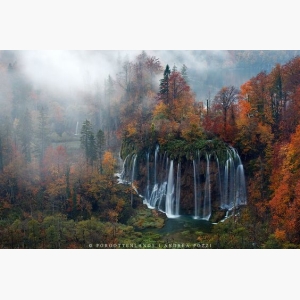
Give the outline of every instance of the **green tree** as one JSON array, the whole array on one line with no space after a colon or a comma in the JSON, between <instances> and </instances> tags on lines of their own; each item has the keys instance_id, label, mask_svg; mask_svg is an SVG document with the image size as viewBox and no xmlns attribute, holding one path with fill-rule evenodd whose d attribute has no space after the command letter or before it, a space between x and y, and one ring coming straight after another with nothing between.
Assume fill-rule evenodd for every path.
<instances>
[{"instance_id":1,"label":"green tree","mask_svg":"<svg viewBox=\"0 0 300 300\"><path fill-rule=\"evenodd\" d=\"M49 248L60 248L58 247L59 239L59 235L57 229L54 225L50 225L49 227L45 229L46 236L46 240Z\"/></svg>"},{"instance_id":2,"label":"green tree","mask_svg":"<svg viewBox=\"0 0 300 300\"><path fill-rule=\"evenodd\" d=\"M170 97L169 88L169 80L171 72L168 64L167 63L165 70L164 69L163 79L160 80L160 89L159 93L160 95L160 99L162 99L168 106L169 104Z\"/></svg>"},{"instance_id":3,"label":"green tree","mask_svg":"<svg viewBox=\"0 0 300 300\"><path fill-rule=\"evenodd\" d=\"M40 239L40 233L39 222L34 219L31 219L28 223L28 237L31 247L35 248L39 245Z\"/></svg>"},{"instance_id":4,"label":"green tree","mask_svg":"<svg viewBox=\"0 0 300 300\"><path fill-rule=\"evenodd\" d=\"M87 120L83 122L83 123L81 131L81 135L80 140L81 144L81 148L84 149L87 164L88 163L93 164L93 162L96 158L97 153L96 152L96 142L95 137L93 131L93 127L90 121Z\"/></svg>"}]
</instances>

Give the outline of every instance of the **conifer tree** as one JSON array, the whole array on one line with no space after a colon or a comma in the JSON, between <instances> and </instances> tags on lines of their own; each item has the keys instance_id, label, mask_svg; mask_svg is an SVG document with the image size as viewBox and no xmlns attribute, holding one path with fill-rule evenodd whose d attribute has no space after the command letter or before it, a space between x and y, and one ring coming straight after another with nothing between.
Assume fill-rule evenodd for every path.
<instances>
[{"instance_id":1,"label":"conifer tree","mask_svg":"<svg viewBox=\"0 0 300 300\"><path fill-rule=\"evenodd\" d=\"M168 64L167 64L164 72L163 79L160 80L160 97L168 106L169 104L169 79L171 72Z\"/></svg>"},{"instance_id":2,"label":"conifer tree","mask_svg":"<svg viewBox=\"0 0 300 300\"><path fill-rule=\"evenodd\" d=\"M86 159L87 163L93 164L93 162L96 158L96 143L93 131L93 127L90 121L86 120L87 121L84 121L82 125L80 141L81 143L81 148L84 149Z\"/></svg>"},{"instance_id":3,"label":"conifer tree","mask_svg":"<svg viewBox=\"0 0 300 300\"><path fill-rule=\"evenodd\" d=\"M188 84L188 81L187 68L185 64L184 63L181 69L181 74L187 84Z\"/></svg>"}]
</instances>

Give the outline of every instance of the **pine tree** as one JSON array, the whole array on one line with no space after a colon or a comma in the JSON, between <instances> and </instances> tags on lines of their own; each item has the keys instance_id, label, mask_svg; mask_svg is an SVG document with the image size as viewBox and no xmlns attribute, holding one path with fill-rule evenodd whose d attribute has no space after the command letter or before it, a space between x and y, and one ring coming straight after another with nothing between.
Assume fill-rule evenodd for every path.
<instances>
[{"instance_id":1,"label":"pine tree","mask_svg":"<svg viewBox=\"0 0 300 300\"><path fill-rule=\"evenodd\" d=\"M160 80L160 99L162 99L168 106L169 104L169 79L171 72L168 64L167 64L164 72L164 76L163 79Z\"/></svg>"},{"instance_id":2,"label":"pine tree","mask_svg":"<svg viewBox=\"0 0 300 300\"><path fill-rule=\"evenodd\" d=\"M91 131L89 138L89 154L90 164L92 165L93 163L97 158L96 144L96 140L93 132Z\"/></svg>"},{"instance_id":3,"label":"pine tree","mask_svg":"<svg viewBox=\"0 0 300 300\"><path fill-rule=\"evenodd\" d=\"M84 149L85 153L86 161L92 165L94 160L96 159L96 143L93 131L93 127L90 121L86 120L82 125L80 141L81 143L81 148Z\"/></svg>"},{"instance_id":4,"label":"pine tree","mask_svg":"<svg viewBox=\"0 0 300 300\"><path fill-rule=\"evenodd\" d=\"M184 63L181 69L181 74L187 84L188 84L188 81L187 68L185 64Z\"/></svg>"},{"instance_id":5,"label":"pine tree","mask_svg":"<svg viewBox=\"0 0 300 300\"><path fill-rule=\"evenodd\" d=\"M174 63L174 65L172 69L173 74L175 72L177 72L177 67Z\"/></svg>"}]
</instances>

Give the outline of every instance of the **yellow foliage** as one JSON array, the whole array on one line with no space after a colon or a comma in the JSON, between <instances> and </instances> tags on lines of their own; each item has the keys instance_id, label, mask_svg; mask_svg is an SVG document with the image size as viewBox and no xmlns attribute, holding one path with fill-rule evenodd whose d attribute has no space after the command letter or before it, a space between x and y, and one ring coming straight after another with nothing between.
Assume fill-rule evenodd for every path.
<instances>
[{"instance_id":1,"label":"yellow foliage","mask_svg":"<svg viewBox=\"0 0 300 300\"><path fill-rule=\"evenodd\" d=\"M159 102L155 107L153 111L153 118L154 120L166 118L168 117L168 108L166 104L162 102Z\"/></svg>"},{"instance_id":2,"label":"yellow foliage","mask_svg":"<svg viewBox=\"0 0 300 300\"><path fill-rule=\"evenodd\" d=\"M186 116L186 120L182 121L180 126L181 132L181 137L185 139L186 141L191 142L202 137L203 137L203 130L201 126L200 125L200 117L192 112L188 112Z\"/></svg>"},{"instance_id":3,"label":"yellow foliage","mask_svg":"<svg viewBox=\"0 0 300 300\"><path fill-rule=\"evenodd\" d=\"M135 121L133 119L132 122L130 122L127 126L128 137L134 136L137 132L137 125Z\"/></svg>"},{"instance_id":4,"label":"yellow foliage","mask_svg":"<svg viewBox=\"0 0 300 300\"><path fill-rule=\"evenodd\" d=\"M113 155L112 152L108 151L106 151L103 156L102 163L103 170L104 174L111 176L114 174L115 167L116 163L116 160Z\"/></svg>"}]
</instances>

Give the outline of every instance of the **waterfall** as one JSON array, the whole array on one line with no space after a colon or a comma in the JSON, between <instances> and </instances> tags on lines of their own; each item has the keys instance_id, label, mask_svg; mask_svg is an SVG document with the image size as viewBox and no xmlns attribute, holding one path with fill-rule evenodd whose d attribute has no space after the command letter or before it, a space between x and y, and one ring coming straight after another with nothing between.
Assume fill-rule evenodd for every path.
<instances>
[{"instance_id":1,"label":"waterfall","mask_svg":"<svg viewBox=\"0 0 300 300\"><path fill-rule=\"evenodd\" d=\"M119 183L128 184L138 193L137 189L134 185L136 180L143 191L143 202L148 208L158 210L166 214L168 218L173 218L178 217L182 214L191 214L194 219L209 220L212 214L212 207L222 209L229 213L234 212L233 208L247 204L246 185L244 170L243 165L237 151L233 148L229 147L222 152L214 151L196 150L193 159L186 158L182 160L170 157L167 152L161 152L158 144L156 147L144 152L144 159L137 159L137 154L133 153L127 156L124 160L122 170L119 175ZM131 194L131 205L133 205L133 194ZM140 178L137 174L143 174L144 178ZM144 166L140 164L144 160ZM187 187L192 189L189 192Z\"/></svg>"},{"instance_id":2,"label":"waterfall","mask_svg":"<svg viewBox=\"0 0 300 300\"><path fill-rule=\"evenodd\" d=\"M225 165L224 175L223 190L223 194L222 199L223 203L221 203L221 208L228 208L228 183L229 165L229 161L227 158Z\"/></svg>"},{"instance_id":3,"label":"waterfall","mask_svg":"<svg viewBox=\"0 0 300 300\"><path fill-rule=\"evenodd\" d=\"M235 149L231 147L231 148L227 150L227 157L224 168L223 183L223 188L221 188L222 192L221 196L220 205L221 208L231 210L236 206L243 205L247 205L246 187L244 169L240 157Z\"/></svg>"},{"instance_id":4,"label":"waterfall","mask_svg":"<svg viewBox=\"0 0 300 300\"><path fill-rule=\"evenodd\" d=\"M247 203L246 194L246 186L244 172L243 166L241 163L237 168L237 183L236 196L236 200L235 204L238 205L244 205Z\"/></svg>"},{"instance_id":5,"label":"waterfall","mask_svg":"<svg viewBox=\"0 0 300 300\"><path fill-rule=\"evenodd\" d=\"M159 145L157 145L154 152L154 166L150 167L150 158L152 157L149 152L146 154L147 170L147 175L146 194L145 192L143 203L147 205L151 209L158 209L163 211L161 207L162 201L165 198L166 194L167 181L164 178L165 168L167 168L167 161L166 152L162 159L160 158L159 153ZM157 165L162 165L164 170L157 175ZM153 173L153 176L150 175ZM152 180L150 180L153 179L153 183Z\"/></svg>"},{"instance_id":6,"label":"waterfall","mask_svg":"<svg viewBox=\"0 0 300 300\"><path fill-rule=\"evenodd\" d=\"M159 196L160 196L158 200L158 206L157 206L160 211L165 212L165 204L163 208L163 200L165 200L168 186L168 179L169 175L168 168L169 159L166 152L165 151L163 158L162 164L163 168L163 172L161 172L161 181L159 182L162 182L161 186L159 190L160 191Z\"/></svg>"},{"instance_id":7,"label":"waterfall","mask_svg":"<svg viewBox=\"0 0 300 300\"><path fill-rule=\"evenodd\" d=\"M165 212L166 214L169 218L174 216L173 210L174 194L174 183L173 164L173 160L171 160L170 165L168 176L167 187L166 199L165 204Z\"/></svg>"},{"instance_id":8,"label":"waterfall","mask_svg":"<svg viewBox=\"0 0 300 300\"><path fill-rule=\"evenodd\" d=\"M131 184L132 188L136 191L136 189L134 185L135 175L135 171L136 161L137 155L135 154L134 153L133 158L132 171ZM131 191L131 207L133 204L133 194Z\"/></svg>"},{"instance_id":9,"label":"waterfall","mask_svg":"<svg viewBox=\"0 0 300 300\"><path fill-rule=\"evenodd\" d=\"M150 174L149 159L149 150L146 155L147 160L146 160L147 176L146 194L146 199L149 199L150 193L149 195L150 191Z\"/></svg>"},{"instance_id":10,"label":"waterfall","mask_svg":"<svg viewBox=\"0 0 300 300\"><path fill-rule=\"evenodd\" d=\"M209 219L211 215L211 192L210 173L210 154L209 156L206 152L206 172L204 197L202 213L202 219L209 220Z\"/></svg>"},{"instance_id":11,"label":"waterfall","mask_svg":"<svg viewBox=\"0 0 300 300\"><path fill-rule=\"evenodd\" d=\"M180 200L181 182L181 164L179 161L177 168L177 173L176 186L176 190L175 207L175 215L178 216L179 216L180 210Z\"/></svg>"},{"instance_id":12,"label":"waterfall","mask_svg":"<svg viewBox=\"0 0 300 300\"><path fill-rule=\"evenodd\" d=\"M127 155L123 163L122 170L120 173L115 174L118 178L118 183L120 183L125 184L126 182L125 178L126 174L126 165L129 155Z\"/></svg>"},{"instance_id":13,"label":"waterfall","mask_svg":"<svg viewBox=\"0 0 300 300\"><path fill-rule=\"evenodd\" d=\"M151 193L150 198L146 203L149 208L159 208L163 198L166 194L166 192L167 182L163 182L161 185L155 184L153 188Z\"/></svg>"},{"instance_id":14,"label":"waterfall","mask_svg":"<svg viewBox=\"0 0 300 300\"><path fill-rule=\"evenodd\" d=\"M240 158L237 153L238 165L236 171L236 176L237 180L236 181L236 198L235 205L243 205L247 204L246 187L245 176L244 172L244 168Z\"/></svg>"},{"instance_id":15,"label":"waterfall","mask_svg":"<svg viewBox=\"0 0 300 300\"><path fill-rule=\"evenodd\" d=\"M157 158L159 149L159 145L157 145L155 151L154 170L154 184L158 183L157 182Z\"/></svg>"},{"instance_id":16,"label":"waterfall","mask_svg":"<svg viewBox=\"0 0 300 300\"><path fill-rule=\"evenodd\" d=\"M226 159L224 174L223 193L222 200L223 198L223 203L221 203L221 208L227 209L231 209L233 207L234 201L234 197L235 191L234 193L235 181L235 173L234 160L232 156L230 151L228 149L227 154L227 161Z\"/></svg>"},{"instance_id":17,"label":"waterfall","mask_svg":"<svg viewBox=\"0 0 300 300\"><path fill-rule=\"evenodd\" d=\"M229 209L231 209L234 207L235 197L235 170L234 159L231 155L231 153L230 152L229 165L229 179L230 177L229 186Z\"/></svg>"},{"instance_id":18,"label":"waterfall","mask_svg":"<svg viewBox=\"0 0 300 300\"><path fill-rule=\"evenodd\" d=\"M220 207L222 208L223 204L224 206L224 202L222 190L221 171L219 160L217 155L215 153L216 163L217 161L218 175L218 186L220 201Z\"/></svg>"},{"instance_id":19,"label":"waterfall","mask_svg":"<svg viewBox=\"0 0 300 300\"><path fill-rule=\"evenodd\" d=\"M193 161L193 169L194 185L194 216L195 218L199 218L199 207L197 191L197 184L196 167L196 163L194 159Z\"/></svg>"}]
</instances>

